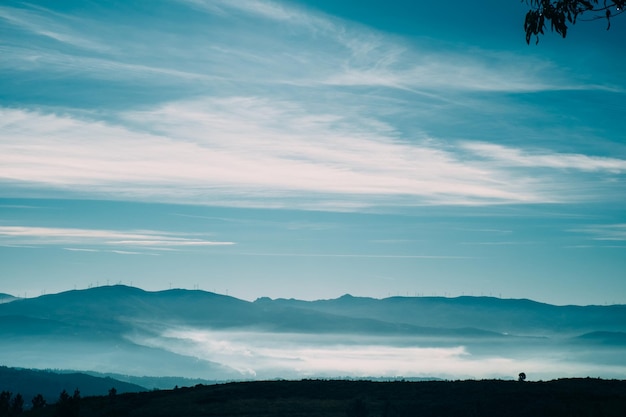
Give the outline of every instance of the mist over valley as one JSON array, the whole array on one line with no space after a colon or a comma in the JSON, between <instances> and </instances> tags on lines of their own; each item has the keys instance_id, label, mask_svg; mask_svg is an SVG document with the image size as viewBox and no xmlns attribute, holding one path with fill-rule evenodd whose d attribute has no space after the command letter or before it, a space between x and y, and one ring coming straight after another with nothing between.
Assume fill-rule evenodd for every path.
<instances>
[{"instance_id":1,"label":"mist over valley","mask_svg":"<svg viewBox=\"0 0 626 417\"><path fill-rule=\"evenodd\" d=\"M382 299L344 296L337 299L313 301L260 298L253 302L199 290L173 290L148 292L138 288L116 285L52 294L0 303L0 355L5 366L42 369L66 369L135 376L200 378L214 381L317 378L396 378L407 377L457 379L492 378L513 379L523 371L533 380L574 377L622 378L626 373L626 306L557 306L524 300L483 297L393 297Z\"/></svg>"}]
</instances>

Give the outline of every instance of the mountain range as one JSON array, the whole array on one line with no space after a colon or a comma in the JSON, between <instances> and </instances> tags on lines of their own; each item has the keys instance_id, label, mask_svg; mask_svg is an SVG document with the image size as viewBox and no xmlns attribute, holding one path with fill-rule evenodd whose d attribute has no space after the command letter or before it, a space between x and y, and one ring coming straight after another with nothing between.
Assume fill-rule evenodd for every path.
<instances>
[{"instance_id":1,"label":"mountain range","mask_svg":"<svg viewBox=\"0 0 626 417\"><path fill-rule=\"evenodd\" d=\"M336 299L312 301L260 298L252 302L204 291L175 289L165 291L149 292L137 288L117 285L70 291L33 298L0 297L10 302L0 303L0 365L34 368L72 369L140 376L180 376L213 380L234 380L255 377L254 370L243 372L236 355L243 360L268 349L268 342L259 348L262 336L297 352L295 343L305 339L309 345L321 346L324 340L331 340L334 346L356 345L366 340L369 346L391 344L405 348L416 346L446 347L463 346L480 357L494 352L537 353L539 348L550 348L554 352L571 352L571 358L583 358L595 363L624 365L621 353L626 346L626 305L594 306L558 306L520 299L502 299L490 297L395 297L377 299L345 295ZM600 355L589 360L590 346ZM263 353L265 360L276 353ZM276 372L275 377L286 376Z\"/></svg>"}]
</instances>

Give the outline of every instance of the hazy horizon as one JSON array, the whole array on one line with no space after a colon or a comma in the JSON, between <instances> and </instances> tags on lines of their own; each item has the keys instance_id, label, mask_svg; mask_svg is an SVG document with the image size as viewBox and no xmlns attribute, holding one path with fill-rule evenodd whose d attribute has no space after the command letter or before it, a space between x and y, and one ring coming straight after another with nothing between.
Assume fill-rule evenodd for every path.
<instances>
[{"instance_id":1,"label":"hazy horizon","mask_svg":"<svg viewBox=\"0 0 626 417\"><path fill-rule=\"evenodd\" d=\"M99 283L94 284L90 284L83 288L72 288L62 289L57 292L47 292L43 290L38 294L28 295L13 294L0 292L0 295L5 295L13 297L16 299L32 299L47 295L54 295L72 291L77 291L108 287L115 287L120 286L154 293L172 291L196 291L215 294L221 296L225 296L249 302L259 301L264 299L273 300L320 301L336 300L346 297L361 298L365 298L377 300L383 300L389 298L435 298L452 299L465 297L480 298L489 298L507 300L513 300L530 301L538 303L559 306L609 306L626 305L622 303L584 304L566 303L562 304L546 302L542 300L527 298L503 297L499 294L462 294L458 295L452 294L424 294L420 293L408 294L390 294L381 297L361 295L357 292L339 294L325 298L270 297L266 295L260 294L251 298L244 298L231 294L218 292L207 289L200 288L194 285L194 288L187 288L174 286L166 288L157 288L153 289L136 286L129 283L117 282ZM7 302L0 298L0 303Z\"/></svg>"}]
</instances>

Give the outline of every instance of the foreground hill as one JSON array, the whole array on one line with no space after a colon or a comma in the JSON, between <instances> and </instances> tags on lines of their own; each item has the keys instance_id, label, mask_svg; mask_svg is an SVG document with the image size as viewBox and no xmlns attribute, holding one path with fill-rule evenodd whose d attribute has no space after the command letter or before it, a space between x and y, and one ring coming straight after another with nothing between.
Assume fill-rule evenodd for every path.
<instances>
[{"instance_id":1,"label":"foreground hill","mask_svg":"<svg viewBox=\"0 0 626 417\"><path fill-rule=\"evenodd\" d=\"M74 407L75 416L120 416L137 417L184 416L188 417L215 416L261 417L288 416L362 417L371 416L432 416L529 417L588 416L623 417L626 406L626 381L587 379L567 379L545 382L524 382L492 380L444 382L385 382L318 380L257 382L192 387L168 391L157 391L104 397L82 398ZM25 416L54 416L57 410L52 406L45 409L28 412Z\"/></svg>"}]
</instances>

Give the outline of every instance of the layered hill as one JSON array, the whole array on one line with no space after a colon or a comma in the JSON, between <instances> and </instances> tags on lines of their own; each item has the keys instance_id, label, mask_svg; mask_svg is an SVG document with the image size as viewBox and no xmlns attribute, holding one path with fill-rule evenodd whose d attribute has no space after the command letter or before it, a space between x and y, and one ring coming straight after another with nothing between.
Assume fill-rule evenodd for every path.
<instances>
[{"instance_id":1,"label":"layered hill","mask_svg":"<svg viewBox=\"0 0 626 417\"><path fill-rule=\"evenodd\" d=\"M61 373L45 370L18 369L0 366L0 391L8 391L14 395L21 394L27 406L35 395L41 394L48 404L56 403L63 389L71 395L77 388L82 396L88 396L107 395L110 389L115 388L117 393L124 393L146 391L147 389L141 386L107 377L96 377L82 373L75 372L69 373Z\"/></svg>"},{"instance_id":2,"label":"layered hill","mask_svg":"<svg viewBox=\"0 0 626 417\"><path fill-rule=\"evenodd\" d=\"M626 305L596 306L557 306L524 299L504 299L489 297L474 297L466 296L454 298L434 297L394 297L378 299L346 295L336 299L312 301L305 301L290 299L271 300L266 298L258 299L257 303L262 304L302 309L347 317L372 319L415 326L425 326L437 328L474 328L500 333L520 335L524 334L537 335L558 333L575 335L598 330L622 332L626 332Z\"/></svg>"},{"instance_id":3,"label":"layered hill","mask_svg":"<svg viewBox=\"0 0 626 417\"><path fill-rule=\"evenodd\" d=\"M0 304L10 302L15 300L18 298L9 294L1 293L0 294Z\"/></svg>"},{"instance_id":4,"label":"layered hill","mask_svg":"<svg viewBox=\"0 0 626 417\"><path fill-rule=\"evenodd\" d=\"M488 297L394 297L383 299L344 296L337 299L312 301L262 298L252 302L204 291L176 290L150 292L128 286L107 286L47 295L0 304L0 357L8 367L71 369L139 376L180 376L210 380L234 380L276 376L316 375L316 362L327 367L326 375L334 369L323 355L348 355L351 360L361 355L369 361L380 359L371 355L378 349L381 355L401 355L442 354L450 355L462 366L469 353L483 361L496 356L524 362L529 358L545 356L543 350L550 349L550 355L558 356L559 352L570 351L567 360L619 365L604 376L619 373L624 361L622 347L626 347L626 306L557 306L526 300L501 299ZM397 362L393 371L400 375L408 375ZM283 374L288 367L295 373ZM591 347L598 358L590 354Z\"/></svg>"},{"instance_id":5,"label":"layered hill","mask_svg":"<svg viewBox=\"0 0 626 417\"><path fill-rule=\"evenodd\" d=\"M383 333L454 334L458 332L481 335L490 334L535 335L559 333L577 335L597 331L626 332L626 305L596 306L558 306L526 300L473 297L444 298L440 297L394 297L378 299L346 295L336 299L312 301L261 298L251 302L209 292L178 289L154 292L118 285L71 291L26 299L0 305L0 318L3 322L2 329L20 333L24 329L53 333L57 329L62 332L69 325L77 332L96 329L99 334L114 333L133 328L135 323L144 321L165 322L174 324L208 326L212 328L236 328L255 327L270 331L299 332Z\"/></svg>"}]
</instances>

